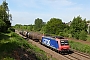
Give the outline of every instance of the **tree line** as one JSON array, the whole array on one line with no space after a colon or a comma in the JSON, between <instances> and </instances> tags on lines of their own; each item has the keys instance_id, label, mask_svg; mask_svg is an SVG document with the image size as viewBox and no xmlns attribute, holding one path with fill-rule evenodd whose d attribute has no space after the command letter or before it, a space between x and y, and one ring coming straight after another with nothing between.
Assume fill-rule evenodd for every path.
<instances>
[{"instance_id":1,"label":"tree line","mask_svg":"<svg viewBox=\"0 0 90 60\"><path fill-rule=\"evenodd\" d=\"M11 22L10 22L12 19L12 15L10 14L9 13L8 3L6 1L2 1L4 2L0 5L0 32L6 32L7 31L10 26L11 28Z\"/></svg>"},{"instance_id":2,"label":"tree line","mask_svg":"<svg viewBox=\"0 0 90 60\"><path fill-rule=\"evenodd\" d=\"M87 27L87 22L90 22L85 20L87 19L81 19L83 18L79 16L81 15L78 16L73 18L73 20L68 23L62 22L62 19L56 18L52 18L46 23L47 22L43 22L43 20L39 18L35 19L33 26L32 24L30 25L26 25L16 24L14 27L17 29L25 30L30 31L39 31L45 34L58 35L58 36L71 37L78 39L85 40L87 39L87 31L88 25Z\"/></svg>"}]
</instances>

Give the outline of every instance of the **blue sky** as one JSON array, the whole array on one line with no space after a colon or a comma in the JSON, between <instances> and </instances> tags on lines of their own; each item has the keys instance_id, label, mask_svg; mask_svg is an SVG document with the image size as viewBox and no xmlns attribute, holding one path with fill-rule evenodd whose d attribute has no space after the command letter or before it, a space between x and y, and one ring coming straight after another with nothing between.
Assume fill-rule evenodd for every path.
<instances>
[{"instance_id":1,"label":"blue sky","mask_svg":"<svg viewBox=\"0 0 90 60\"><path fill-rule=\"evenodd\" d=\"M10 14L11 13L13 18L12 25L18 24L22 24L22 25L26 24L26 25L30 24L34 24L34 22L36 18L40 18L45 22L49 21L51 17L52 18L57 18L62 19L63 22L67 22L72 21L73 18L78 16L80 15L83 19L86 18L86 20L90 20L90 13L89 15L90 11L90 0L6 0L6 1L8 4L10 10ZM1 4L3 0L0 0L0 4Z\"/></svg>"}]
</instances>

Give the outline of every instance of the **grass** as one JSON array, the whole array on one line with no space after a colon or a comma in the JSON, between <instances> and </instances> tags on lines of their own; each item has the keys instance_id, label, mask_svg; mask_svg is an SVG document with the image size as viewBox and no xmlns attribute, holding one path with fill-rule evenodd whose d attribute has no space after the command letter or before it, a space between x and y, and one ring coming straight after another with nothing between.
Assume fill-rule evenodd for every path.
<instances>
[{"instance_id":1,"label":"grass","mask_svg":"<svg viewBox=\"0 0 90 60\"><path fill-rule=\"evenodd\" d=\"M13 51L18 48L20 47L21 48L24 50L28 50L29 53L32 53L36 56L37 60L46 60L49 58L45 55L47 55L44 51L38 48L38 47L28 43L28 42L21 37L16 34L17 33L12 32L10 33L0 33L0 60L15 60L15 59L12 55ZM52 59L54 60L54 58ZM55 60L56 60L56 59L55 58Z\"/></svg>"},{"instance_id":2,"label":"grass","mask_svg":"<svg viewBox=\"0 0 90 60\"><path fill-rule=\"evenodd\" d=\"M13 58L7 57L2 60L15 60Z\"/></svg>"},{"instance_id":3,"label":"grass","mask_svg":"<svg viewBox=\"0 0 90 60\"><path fill-rule=\"evenodd\" d=\"M90 35L87 35L87 41L90 41Z\"/></svg>"},{"instance_id":4,"label":"grass","mask_svg":"<svg viewBox=\"0 0 90 60\"><path fill-rule=\"evenodd\" d=\"M69 43L72 49L73 49L86 53L90 54L90 46L88 45L77 42L73 41L69 41Z\"/></svg>"}]
</instances>

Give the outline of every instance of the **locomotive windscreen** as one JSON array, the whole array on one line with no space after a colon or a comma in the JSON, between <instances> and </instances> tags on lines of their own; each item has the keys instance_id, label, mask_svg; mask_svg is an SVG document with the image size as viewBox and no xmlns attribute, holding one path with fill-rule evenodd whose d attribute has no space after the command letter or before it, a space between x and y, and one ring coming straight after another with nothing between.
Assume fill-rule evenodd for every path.
<instances>
[{"instance_id":1,"label":"locomotive windscreen","mask_svg":"<svg viewBox=\"0 0 90 60\"><path fill-rule=\"evenodd\" d=\"M61 45L69 45L68 40L61 40L60 43L61 41Z\"/></svg>"}]
</instances>

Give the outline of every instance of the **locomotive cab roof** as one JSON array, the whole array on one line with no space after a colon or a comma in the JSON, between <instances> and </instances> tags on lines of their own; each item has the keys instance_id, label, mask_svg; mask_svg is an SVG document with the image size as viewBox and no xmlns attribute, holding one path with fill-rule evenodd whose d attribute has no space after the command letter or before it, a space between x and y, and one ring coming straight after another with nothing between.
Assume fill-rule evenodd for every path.
<instances>
[{"instance_id":1,"label":"locomotive cab roof","mask_svg":"<svg viewBox=\"0 0 90 60\"><path fill-rule=\"evenodd\" d=\"M60 36L43 36L45 37L53 39L57 38L60 39L64 39L64 37Z\"/></svg>"},{"instance_id":2,"label":"locomotive cab roof","mask_svg":"<svg viewBox=\"0 0 90 60\"><path fill-rule=\"evenodd\" d=\"M55 37L59 39L64 39L64 37L60 36Z\"/></svg>"}]
</instances>

